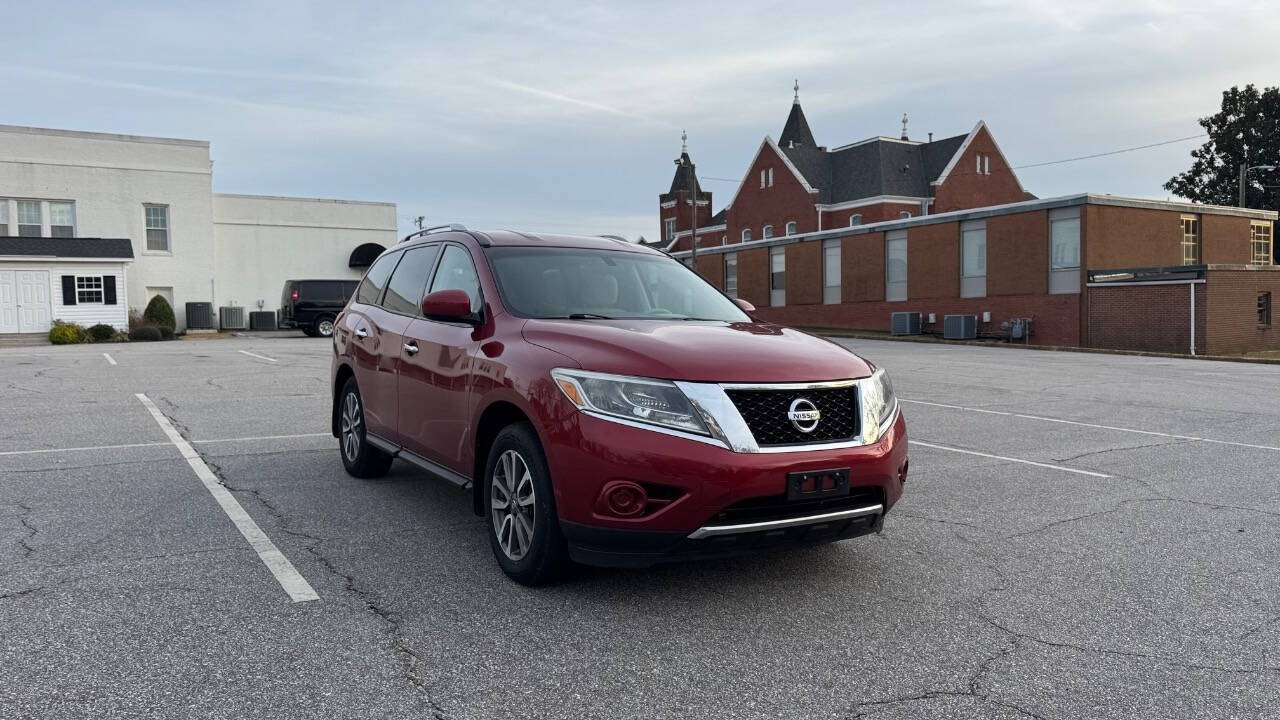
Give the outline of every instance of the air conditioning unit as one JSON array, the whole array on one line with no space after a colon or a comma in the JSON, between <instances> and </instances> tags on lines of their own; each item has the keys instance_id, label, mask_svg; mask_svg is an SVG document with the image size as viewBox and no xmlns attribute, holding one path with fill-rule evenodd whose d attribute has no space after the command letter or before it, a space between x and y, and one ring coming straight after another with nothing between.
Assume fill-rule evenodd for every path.
<instances>
[{"instance_id":1,"label":"air conditioning unit","mask_svg":"<svg viewBox=\"0 0 1280 720\"><path fill-rule=\"evenodd\" d=\"M944 315L943 335L944 339L976 339L977 329L977 315Z\"/></svg>"},{"instance_id":2,"label":"air conditioning unit","mask_svg":"<svg viewBox=\"0 0 1280 720\"><path fill-rule=\"evenodd\" d=\"M186 324L187 329L206 329L211 330L215 328L213 317L213 307L211 302L188 302L185 304Z\"/></svg>"},{"instance_id":3,"label":"air conditioning unit","mask_svg":"<svg viewBox=\"0 0 1280 720\"><path fill-rule=\"evenodd\" d=\"M891 335L917 335L921 334L921 313L917 312L893 312L891 315Z\"/></svg>"},{"instance_id":4,"label":"air conditioning unit","mask_svg":"<svg viewBox=\"0 0 1280 720\"><path fill-rule=\"evenodd\" d=\"M222 330L242 330L247 329L245 319L245 308L242 306L224 306L219 308L219 325Z\"/></svg>"},{"instance_id":5,"label":"air conditioning unit","mask_svg":"<svg viewBox=\"0 0 1280 720\"><path fill-rule=\"evenodd\" d=\"M277 330L277 319L275 311L251 311L249 315L249 329L254 330Z\"/></svg>"}]
</instances>

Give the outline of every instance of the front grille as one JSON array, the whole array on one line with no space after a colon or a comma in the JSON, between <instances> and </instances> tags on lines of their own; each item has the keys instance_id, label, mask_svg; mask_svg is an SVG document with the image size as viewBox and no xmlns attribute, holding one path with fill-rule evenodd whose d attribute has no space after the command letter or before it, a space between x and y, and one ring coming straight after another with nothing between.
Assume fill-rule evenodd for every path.
<instances>
[{"instance_id":1,"label":"front grille","mask_svg":"<svg viewBox=\"0 0 1280 720\"><path fill-rule=\"evenodd\" d=\"M855 438L859 431L857 386L850 386L802 390L747 389L726 389L726 393L744 419L759 446L763 447L845 441ZM821 414L816 428L807 433L800 430L789 420L788 413L793 402L801 398L811 401Z\"/></svg>"},{"instance_id":2,"label":"front grille","mask_svg":"<svg viewBox=\"0 0 1280 720\"><path fill-rule=\"evenodd\" d=\"M732 525L781 520L869 506L884 503L884 492L880 486L852 487L849 495L799 501L788 501L786 495L758 497L741 501L725 508L709 519L705 524L716 525Z\"/></svg>"}]
</instances>

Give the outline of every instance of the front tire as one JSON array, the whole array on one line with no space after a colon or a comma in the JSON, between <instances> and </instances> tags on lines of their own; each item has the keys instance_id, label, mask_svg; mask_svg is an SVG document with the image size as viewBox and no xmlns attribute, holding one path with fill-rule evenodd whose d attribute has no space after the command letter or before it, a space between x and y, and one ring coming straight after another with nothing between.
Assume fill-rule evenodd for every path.
<instances>
[{"instance_id":1,"label":"front tire","mask_svg":"<svg viewBox=\"0 0 1280 720\"><path fill-rule=\"evenodd\" d=\"M364 407L355 378L348 378L341 391L338 403L340 452L345 470L350 475L363 479L381 477L387 473L393 460L392 456L368 444L364 414Z\"/></svg>"},{"instance_id":2,"label":"front tire","mask_svg":"<svg viewBox=\"0 0 1280 720\"><path fill-rule=\"evenodd\" d=\"M492 444L486 464L483 493L485 515L488 520L490 545L498 564L509 577L522 584L532 586L547 584L563 577L570 564L565 540L559 527L550 475L543 451L533 428L525 422L504 427Z\"/></svg>"}]
</instances>

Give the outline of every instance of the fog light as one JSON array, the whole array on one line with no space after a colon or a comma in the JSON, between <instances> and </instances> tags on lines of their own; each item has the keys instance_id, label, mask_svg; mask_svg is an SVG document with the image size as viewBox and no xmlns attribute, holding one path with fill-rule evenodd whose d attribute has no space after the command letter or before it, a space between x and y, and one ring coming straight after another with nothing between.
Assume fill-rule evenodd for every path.
<instances>
[{"instance_id":1,"label":"fog light","mask_svg":"<svg viewBox=\"0 0 1280 720\"><path fill-rule=\"evenodd\" d=\"M602 489L596 504L596 511L602 514L613 515L619 517L634 517L640 515L645 511L648 501L648 497L644 488L638 484L630 481L616 480L607 483Z\"/></svg>"}]
</instances>

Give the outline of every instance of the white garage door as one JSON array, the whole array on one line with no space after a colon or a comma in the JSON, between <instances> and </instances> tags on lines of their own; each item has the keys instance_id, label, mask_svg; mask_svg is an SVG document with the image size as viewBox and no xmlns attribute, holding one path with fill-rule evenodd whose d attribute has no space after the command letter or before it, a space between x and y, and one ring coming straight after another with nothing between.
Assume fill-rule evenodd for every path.
<instances>
[{"instance_id":1,"label":"white garage door","mask_svg":"<svg viewBox=\"0 0 1280 720\"><path fill-rule=\"evenodd\" d=\"M49 273L45 270L0 270L0 333L31 333L46 332L51 326L51 307L49 289Z\"/></svg>"}]
</instances>

